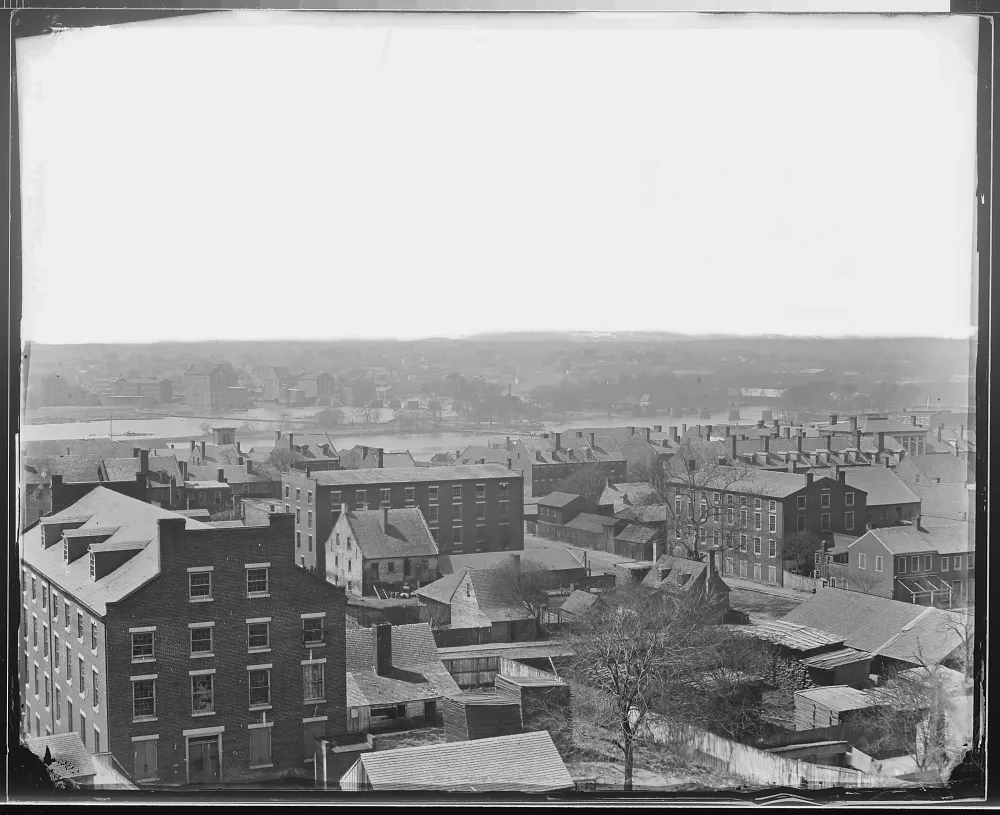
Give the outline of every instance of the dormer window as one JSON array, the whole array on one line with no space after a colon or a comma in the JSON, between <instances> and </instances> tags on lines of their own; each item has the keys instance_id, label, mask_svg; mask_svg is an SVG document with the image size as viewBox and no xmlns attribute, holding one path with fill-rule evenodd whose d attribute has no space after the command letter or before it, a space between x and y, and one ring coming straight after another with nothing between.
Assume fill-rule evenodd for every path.
<instances>
[{"instance_id":1,"label":"dormer window","mask_svg":"<svg viewBox=\"0 0 1000 815\"><path fill-rule=\"evenodd\" d=\"M89 556L89 561L90 577L95 579L96 573L96 560L95 555L92 551Z\"/></svg>"}]
</instances>

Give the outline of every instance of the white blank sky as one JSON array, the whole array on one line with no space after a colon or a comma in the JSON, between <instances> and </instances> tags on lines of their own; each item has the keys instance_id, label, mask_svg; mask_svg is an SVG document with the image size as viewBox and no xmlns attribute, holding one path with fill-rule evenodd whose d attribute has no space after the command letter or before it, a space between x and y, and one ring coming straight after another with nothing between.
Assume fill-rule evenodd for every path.
<instances>
[{"instance_id":1,"label":"white blank sky","mask_svg":"<svg viewBox=\"0 0 1000 815\"><path fill-rule=\"evenodd\" d=\"M560 330L968 336L970 328L975 153L976 21L969 18L601 16L405 16L248 12L68 32L17 42L21 128L25 338L45 343L231 339L458 336L487 331Z\"/></svg>"}]
</instances>

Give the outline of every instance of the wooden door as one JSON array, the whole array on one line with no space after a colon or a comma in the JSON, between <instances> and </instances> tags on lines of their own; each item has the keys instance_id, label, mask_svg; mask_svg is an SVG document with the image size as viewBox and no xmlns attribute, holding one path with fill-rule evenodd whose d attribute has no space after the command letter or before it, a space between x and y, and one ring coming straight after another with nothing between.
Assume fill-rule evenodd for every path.
<instances>
[{"instance_id":1,"label":"wooden door","mask_svg":"<svg viewBox=\"0 0 1000 815\"><path fill-rule=\"evenodd\" d=\"M213 736L190 738L188 745L188 770L190 784L209 784L220 780L219 736Z\"/></svg>"}]
</instances>

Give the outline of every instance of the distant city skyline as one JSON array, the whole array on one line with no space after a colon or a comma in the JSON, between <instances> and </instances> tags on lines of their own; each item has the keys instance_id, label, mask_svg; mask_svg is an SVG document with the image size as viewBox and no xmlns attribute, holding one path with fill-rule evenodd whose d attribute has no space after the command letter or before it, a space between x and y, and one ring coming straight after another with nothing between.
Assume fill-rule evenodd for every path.
<instances>
[{"instance_id":1,"label":"distant city skyline","mask_svg":"<svg viewBox=\"0 0 1000 815\"><path fill-rule=\"evenodd\" d=\"M264 13L250 11L72 31L18 41L24 301L22 336L39 344L230 340L407 340L515 332L970 337L972 328L977 20L960 17L490 15L486 17Z\"/></svg>"}]
</instances>

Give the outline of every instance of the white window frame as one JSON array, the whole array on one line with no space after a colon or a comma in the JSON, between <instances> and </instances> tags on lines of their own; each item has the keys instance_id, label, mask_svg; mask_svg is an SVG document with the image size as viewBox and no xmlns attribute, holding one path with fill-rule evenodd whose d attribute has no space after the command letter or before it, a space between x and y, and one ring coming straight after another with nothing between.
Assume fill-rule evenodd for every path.
<instances>
[{"instance_id":1,"label":"white window frame","mask_svg":"<svg viewBox=\"0 0 1000 815\"><path fill-rule=\"evenodd\" d=\"M132 688L132 722L157 721L157 682L158 674L149 674L151 675L131 676L130 681ZM152 681L152 708L153 712L150 714L136 714L136 687L138 682L148 682Z\"/></svg>"},{"instance_id":2,"label":"white window frame","mask_svg":"<svg viewBox=\"0 0 1000 815\"><path fill-rule=\"evenodd\" d=\"M845 531L854 531L855 514L853 511L849 511L845 513L845 522L844 520Z\"/></svg>"},{"instance_id":3,"label":"white window frame","mask_svg":"<svg viewBox=\"0 0 1000 815\"><path fill-rule=\"evenodd\" d=\"M131 662L136 663L151 662L156 660L156 626L150 626L151 627L131 628L128 630L131 642ZM147 656L136 656L135 651L136 644L135 639L136 635L143 635L148 633L151 638L150 645L151 653Z\"/></svg>"},{"instance_id":4,"label":"white window frame","mask_svg":"<svg viewBox=\"0 0 1000 815\"><path fill-rule=\"evenodd\" d=\"M876 572L883 572L883 557L877 554L874 559L874 566Z\"/></svg>"},{"instance_id":5,"label":"white window frame","mask_svg":"<svg viewBox=\"0 0 1000 815\"><path fill-rule=\"evenodd\" d=\"M265 617L263 618L252 618L246 619L247 631L247 653L257 653L268 652L271 650L270 641L270 629L271 617ZM267 646L250 646L250 625L266 625Z\"/></svg>"},{"instance_id":6,"label":"white window frame","mask_svg":"<svg viewBox=\"0 0 1000 815\"><path fill-rule=\"evenodd\" d=\"M212 715L216 715L215 700L215 693L216 687L214 681L214 676L217 669L206 669L202 670L193 670L188 672L189 677L190 695L190 715L193 717L199 717ZM195 707L195 681L204 677L209 677L211 697L211 707L207 709L197 710Z\"/></svg>"},{"instance_id":7,"label":"white window frame","mask_svg":"<svg viewBox=\"0 0 1000 815\"><path fill-rule=\"evenodd\" d=\"M213 601L213 581L214 583L213 575L214 567L209 566L203 567L189 567L187 570L188 574L189 592L188 603L210 602ZM200 575L208 573L208 595L192 595L192 575Z\"/></svg>"},{"instance_id":8,"label":"white window frame","mask_svg":"<svg viewBox=\"0 0 1000 815\"><path fill-rule=\"evenodd\" d=\"M855 506L855 493L851 491L844 493L844 500L845 506Z\"/></svg>"},{"instance_id":9,"label":"white window frame","mask_svg":"<svg viewBox=\"0 0 1000 815\"><path fill-rule=\"evenodd\" d=\"M272 697L271 692L272 686L271 679L272 663L263 664L247 666L248 694L248 707L249 711L267 710L272 708ZM251 685L251 675L255 673L264 673L267 678L267 702L254 702L252 696L254 689Z\"/></svg>"},{"instance_id":10,"label":"white window frame","mask_svg":"<svg viewBox=\"0 0 1000 815\"><path fill-rule=\"evenodd\" d=\"M803 510L807 509L807 496L801 495L797 497L797 510Z\"/></svg>"},{"instance_id":11,"label":"white window frame","mask_svg":"<svg viewBox=\"0 0 1000 815\"><path fill-rule=\"evenodd\" d=\"M866 570L866 553L862 552L858 552L858 568L861 570Z\"/></svg>"},{"instance_id":12,"label":"white window frame","mask_svg":"<svg viewBox=\"0 0 1000 815\"><path fill-rule=\"evenodd\" d=\"M253 563L244 565L245 571L246 598L259 598L270 597L270 577L269 572L271 565L270 561L263 563ZM250 591L250 571L265 571L265 576L266 588L262 591Z\"/></svg>"},{"instance_id":13,"label":"white window frame","mask_svg":"<svg viewBox=\"0 0 1000 815\"><path fill-rule=\"evenodd\" d=\"M214 637L214 622L197 622L188 624L189 634L189 655L191 659L214 657L214 646L215 642ZM194 647L193 636L195 631L200 631L206 628L209 632L209 647L208 651L194 651Z\"/></svg>"},{"instance_id":14,"label":"white window frame","mask_svg":"<svg viewBox=\"0 0 1000 815\"><path fill-rule=\"evenodd\" d=\"M325 703L326 681L325 671L326 659L321 657L320 659L302 660L303 704L318 704ZM318 665L321 667L319 683L321 692L319 696L306 696L307 687L306 669L311 668ZM312 684L315 684L315 680L311 680Z\"/></svg>"}]
</instances>

